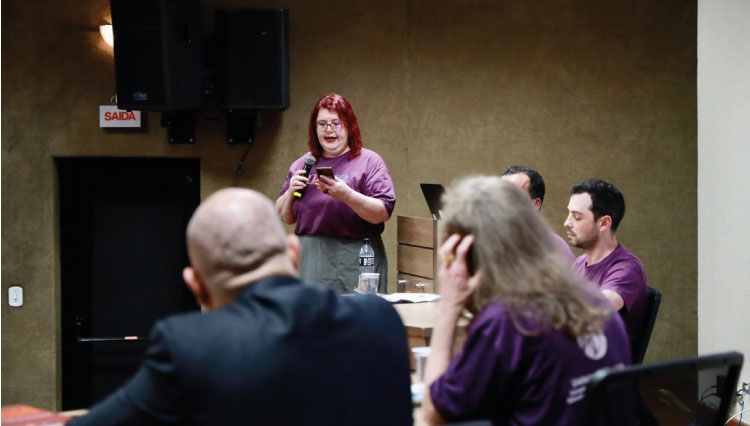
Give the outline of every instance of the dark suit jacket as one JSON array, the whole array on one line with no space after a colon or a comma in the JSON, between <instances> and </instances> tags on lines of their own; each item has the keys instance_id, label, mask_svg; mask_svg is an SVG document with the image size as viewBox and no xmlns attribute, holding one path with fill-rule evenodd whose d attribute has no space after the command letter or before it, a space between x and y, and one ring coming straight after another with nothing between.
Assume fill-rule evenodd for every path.
<instances>
[{"instance_id":1,"label":"dark suit jacket","mask_svg":"<svg viewBox=\"0 0 750 426\"><path fill-rule=\"evenodd\" d=\"M304 284L289 275L256 281L242 291L236 301L214 312L180 314L158 322L151 332L151 342L142 365L133 377L121 388L94 407L88 415L73 421L71 425L316 425L411 425L410 375L407 342L404 327L394 309L385 301L376 296L341 296L328 287Z\"/></svg>"}]
</instances>

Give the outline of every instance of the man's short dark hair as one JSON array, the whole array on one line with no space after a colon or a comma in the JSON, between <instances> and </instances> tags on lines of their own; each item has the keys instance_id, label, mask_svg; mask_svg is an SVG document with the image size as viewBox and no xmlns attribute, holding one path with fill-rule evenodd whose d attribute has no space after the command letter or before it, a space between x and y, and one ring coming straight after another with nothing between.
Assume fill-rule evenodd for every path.
<instances>
[{"instance_id":1,"label":"man's short dark hair","mask_svg":"<svg viewBox=\"0 0 750 426\"><path fill-rule=\"evenodd\" d=\"M625 214L625 204L623 194L612 184L599 178L589 178L574 184L569 191L571 195L583 193L588 193L592 200L592 210L595 219L608 215L612 220L611 231L615 232Z\"/></svg>"},{"instance_id":2,"label":"man's short dark hair","mask_svg":"<svg viewBox=\"0 0 750 426\"><path fill-rule=\"evenodd\" d=\"M530 178L529 194L532 200L538 198L543 202L545 193L545 184L541 175L534 169L526 166L518 165L512 165L505 170L500 176L513 175L519 173L524 173Z\"/></svg>"}]
</instances>

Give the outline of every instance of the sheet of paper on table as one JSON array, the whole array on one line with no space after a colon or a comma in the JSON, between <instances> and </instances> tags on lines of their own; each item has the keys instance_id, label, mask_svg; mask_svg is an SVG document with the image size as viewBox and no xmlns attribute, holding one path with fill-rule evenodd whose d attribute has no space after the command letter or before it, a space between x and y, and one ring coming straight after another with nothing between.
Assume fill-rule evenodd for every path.
<instances>
[{"instance_id":1,"label":"sheet of paper on table","mask_svg":"<svg viewBox=\"0 0 750 426\"><path fill-rule=\"evenodd\" d=\"M438 300L441 296L439 294L427 293L394 293L390 294L381 294L380 296L392 303L397 303L408 302L412 303L431 302Z\"/></svg>"}]
</instances>

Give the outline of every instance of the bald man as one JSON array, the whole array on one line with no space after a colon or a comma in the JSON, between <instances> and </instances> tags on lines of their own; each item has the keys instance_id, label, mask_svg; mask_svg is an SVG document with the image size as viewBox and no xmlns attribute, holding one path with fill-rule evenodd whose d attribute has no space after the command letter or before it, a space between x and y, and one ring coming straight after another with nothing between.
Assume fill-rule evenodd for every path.
<instances>
[{"instance_id":1,"label":"bald man","mask_svg":"<svg viewBox=\"0 0 750 426\"><path fill-rule=\"evenodd\" d=\"M191 265L183 270L183 279L205 312L176 315L158 322L153 328L142 366L125 385L93 408L88 415L74 420L71 425L236 425L259 424L290 425L411 425L410 375L406 331L394 309L377 295L341 296L327 286L302 284L295 275L299 246L295 235L286 236L271 201L255 191L244 189L224 189L212 195L199 206L188 225L187 244Z\"/></svg>"},{"instance_id":2,"label":"bald man","mask_svg":"<svg viewBox=\"0 0 750 426\"><path fill-rule=\"evenodd\" d=\"M526 166L518 165L514 165L507 168L501 175L501 179L506 180L514 184L528 194L537 211L541 211L542 206L545 193L545 183L541 175L534 169ZM573 263L576 259L576 257L565 240L554 232L552 235L562 253Z\"/></svg>"}]
</instances>

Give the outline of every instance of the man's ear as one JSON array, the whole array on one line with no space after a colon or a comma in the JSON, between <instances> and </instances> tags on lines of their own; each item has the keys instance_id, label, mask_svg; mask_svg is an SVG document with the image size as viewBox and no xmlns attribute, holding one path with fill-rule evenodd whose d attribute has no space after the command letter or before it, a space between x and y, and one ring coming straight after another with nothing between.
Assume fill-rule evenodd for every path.
<instances>
[{"instance_id":1,"label":"man's ear","mask_svg":"<svg viewBox=\"0 0 750 426\"><path fill-rule=\"evenodd\" d=\"M542 202L541 198L537 198L539 197L536 198L532 200L535 206L538 211L541 211L542 203Z\"/></svg>"},{"instance_id":2,"label":"man's ear","mask_svg":"<svg viewBox=\"0 0 750 426\"><path fill-rule=\"evenodd\" d=\"M285 245L286 243L286 253L291 261L296 272L298 268L300 253L300 244L299 240L297 236L293 234L289 234L286 238Z\"/></svg>"},{"instance_id":3,"label":"man's ear","mask_svg":"<svg viewBox=\"0 0 750 426\"><path fill-rule=\"evenodd\" d=\"M186 285L194 296L197 303L201 306L201 310L204 311L210 310L211 297L206 285L194 268L188 266L183 269L183 279Z\"/></svg>"},{"instance_id":4,"label":"man's ear","mask_svg":"<svg viewBox=\"0 0 750 426\"><path fill-rule=\"evenodd\" d=\"M612 222L612 218L608 215L603 215L599 220L599 227L601 231L605 231L606 230L611 229Z\"/></svg>"}]
</instances>

